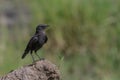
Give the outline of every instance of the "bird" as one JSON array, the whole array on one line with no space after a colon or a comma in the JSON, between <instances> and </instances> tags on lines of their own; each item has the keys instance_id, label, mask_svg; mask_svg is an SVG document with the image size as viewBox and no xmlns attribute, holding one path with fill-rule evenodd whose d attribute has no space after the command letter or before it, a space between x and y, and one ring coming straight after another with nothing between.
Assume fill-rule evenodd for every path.
<instances>
[{"instance_id":1,"label":"bird","mask_svg":"<svg viewBox=\"0 0 120 80\"><path fill-rule=\"evenodd\" d=\"M40 24L36 27L36 31L34 35L32 36L27 45L21 58L24 59L27 54L30 53L34 63L35 60L32 54L34 50L35 55L37 55L39 59L41 59L37 53L38 50L43 47L43 46L48 40L48 38L45 32L45 29L50 25L46 24Z\"/></svg>"}]
</instances>

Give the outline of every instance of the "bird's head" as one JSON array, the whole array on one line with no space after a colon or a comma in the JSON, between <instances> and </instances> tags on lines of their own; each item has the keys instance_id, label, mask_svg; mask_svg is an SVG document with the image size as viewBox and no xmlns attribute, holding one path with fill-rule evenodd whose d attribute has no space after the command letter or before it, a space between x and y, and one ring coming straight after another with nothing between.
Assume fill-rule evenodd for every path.
<instances>
[{"instance_id":1,"label":"bird's head","mask_svg":"<svg viewBox=\"0 0 120 80\"><path fill-rule=\"evenodd\" d=\"M50 25L46 24L39 24L36 29L36 31L39 30L44 30Z\"/></svg>"}]
</instances>

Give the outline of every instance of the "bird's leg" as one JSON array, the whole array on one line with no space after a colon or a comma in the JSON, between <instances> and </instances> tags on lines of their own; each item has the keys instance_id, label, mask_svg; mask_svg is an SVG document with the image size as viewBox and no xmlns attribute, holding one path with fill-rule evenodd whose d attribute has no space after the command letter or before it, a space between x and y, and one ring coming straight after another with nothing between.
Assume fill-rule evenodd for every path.
<instances>
[{"instance_id":1,"label":"bird's leg","mask_svg":"<svg viewBox=\"0 0 120 80\"><path fill-rule=\"evenodd\" d=\"M44 58L40 58L40 57L35 50L36 57L37 56L40 60L44 60Z\"/></svg>"},{"instance_id":2,"label":"bird's leg","mask_svg":"<svg viewBox=\"0 0 120 80\"><path fill-rule=\"evenodd\" d=\"M40 59L40 58L36 51L35 52L36 56Z\"/></svg>"},{"instance_id":3,"label":"bird's leg","mask_svg":"<svg viewBox=\"0 0 120 80\"><path fill-rule=\"evenodd\" d=\"M31 53L30 53L33 60L34 63L35 61L35 60L32 54L32 50Z\"/></svg>"}]
</instances>

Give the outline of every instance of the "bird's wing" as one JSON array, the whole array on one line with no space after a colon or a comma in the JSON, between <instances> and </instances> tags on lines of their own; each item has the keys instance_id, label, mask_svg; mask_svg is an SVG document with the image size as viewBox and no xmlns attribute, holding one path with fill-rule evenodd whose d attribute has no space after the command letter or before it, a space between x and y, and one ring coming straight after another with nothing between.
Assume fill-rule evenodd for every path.
<instances>
[{"instance_id":1,"label":"bird's wing","mask_svg":"<svg viewBox=\"0 0 120 80\"><path fill-rule=\"evenodd\" d=\"M46 35L45 38L45 43L48 41L48 37Z\"/></svg>"},{"instance_id":2,"label":"bird's wing","mask_svg":"<svg viewBox=\"0 0 120 80\"><path fill-rule=\"evenodd\" d=\"M34 44L35 43L38 41L38 37L37 36L33 36L30 40L28 44L27 45L26 50L29 50Z\"/></svg>"},{"instance_id":3,"label":"bird's wing","mask_svg":"<svg viewBox=\"0 0 120 80\"><path fill-rule=\"evenodd\" d=\"M28 43L26 48L22 56L22 59L28 54L31 49L32 46L38 41L38 37L34 36L30 39L29 43Z\"/></svg>"}]
</instances>

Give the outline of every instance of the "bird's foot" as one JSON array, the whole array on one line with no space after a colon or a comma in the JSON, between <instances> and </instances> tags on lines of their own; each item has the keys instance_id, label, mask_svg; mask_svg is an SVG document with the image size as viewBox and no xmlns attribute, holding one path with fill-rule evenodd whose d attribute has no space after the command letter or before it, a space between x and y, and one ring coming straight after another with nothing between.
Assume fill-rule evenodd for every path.
<instances>
[{"instance_id":1,"label":"bird's foot","mask_svg":"<svg viewBox=\"0 0 120 80\"><path fill-rule=\"evenodd\" d=\"M31 62L34 64L36 61Z\"/></svg>"},{"instance_id":2,"label":"bird's foot","mask_svg":"<svg viewBox=\"0 0 120 80\"><path fill-rule=\"evenodd\" d=\"M40 58L40 60L45 60L45 58Z\"/></svg>"}]
</instances>

